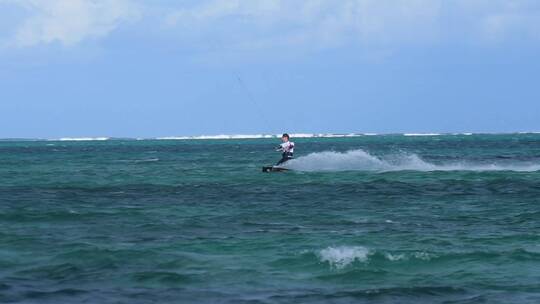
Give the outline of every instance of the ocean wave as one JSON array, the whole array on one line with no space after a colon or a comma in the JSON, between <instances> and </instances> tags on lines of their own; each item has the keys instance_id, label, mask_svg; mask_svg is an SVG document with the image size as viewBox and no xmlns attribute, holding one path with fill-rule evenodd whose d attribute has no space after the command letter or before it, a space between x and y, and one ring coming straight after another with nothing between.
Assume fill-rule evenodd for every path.
<instances>
[{"instance_id":1,"label":"ocean wave","mask_svg":"<svg viewBox=\"0 0 540 304\"><path fill-rule=\"evenodd\" d=\"M413 259L428 261L438 256L433 254L421 251L417 252L414 252L409 254L403 253L395 254L397 253L384 253L384 257L388 260L393 262L396 261L407 261Z\"/></svg>"},{"instance_id":2,"label":"ocean wave","mask_svg":"<svg viewBox=\"0 0 540 304\"><path fill-rule=\"evenodd\" d=\"M352 263L356 261L363 262L367 261L369 252L368 248L361 246L342 246L338 247L329 247L321 250L318 254L320 261L328 263L332 267L339 269L341 269Z\"/></svg>"},{"instance_id":3,"label":"ocean wave","mask_svg":"<svg viewBox=\"0 0 540 304\"><path fill-rule=\"evenodd\" d=\"M112 160L113 162L124 163L142 163L153 162L157 162L161 160L158 158L147 158L145 159L124 159Z\"/></svg>"},{"instance_id":4,"label":"ocean wave","mask_svg":"<svg viewBox=\"0 0 540 304\"><path fill-rule=\"evenodd\" d=\"M441 164L436 164L425 161L415 154L397 154L381 156L374 156L360 149L343 152L337 152L329 151L312 153L289 161L285 167L293 170L310 172L319 171L376 171L380 172L397 171L404 171L408 170L413 171L510 171L531 172L540 170L540 164L523 162L521 163L477 163L465 161Z\"/></svg>"},{"instance_id":5,"label":"ocean wave","mask_svg":"<svg viewBox=\"0 0 540 304\"><path fill-rule=\"evenodd\" d=\"M273 138L280 138L282 134L222 134L218 135L210 135L188 136L176 136L158 137L154 139L161 140L190 140L213 139L250 139ZM291 138L325 138L348 137L352 137L363 136L364 134L349 133L345 134L321 133L290 133ZM376 135L369 133L365 135Z\"/></svg>"},{"instance_id":6,"label":"ocean wave","mask_svg":"<svg viewBox=\"0 0 540 304\"><path fill-rule=\"evenodd\" d=\"M206 135L178 136L168 136L148 138L140 137L124 137L120 138L103 136L104 137L69 137L45 139L35 138L0 138L0 141L40 141L44 140L51 141L85 141L120 140L193 140L216 139L255 139L276 138L280 138L282 134L228 134ZM374 136L403 136L412 137L449 136L492 135L533 134L531 135L540 134L538 131L525 131L521 132L483 133L464 132L444 133L436 133L432 132L422 133L376 133L370 132L360 133L356 132L344 133L289 133L292 138L338 138L351 137Z\"/></svg>"},{"instance_id":7,"label":"ocean wave","mask_svg":"<svg viewBox=\"0 0 540 304\"><path fill-rule=\"evenodd\" d=\"M320 262L329 264L331 268L342 269L356 262L361 263L368 263L372 260L378 260L382 259L391 262L409 261L412 260L428 261L439 256L434 254L422 251L404 252L399 253L379 251L362 246L338 246L336 247L328 247L316 252Z\"/></svg>"},{"instance_id":8,"label":"ocean wave","mask_svg":"<svg viewBox=\"0 0 540 304\"><path fill-rule=\"evenodd\" d=\"M269 138L275 138L275 135L258 134L250 135L246 135L242 134L230 135L223 134L219 135L211 135L189 136L179 136L159 137L155 139L160 140L183 140L204 139L246 139Z\"/></svg>"},{"instance_id":9,"label":"ocean wave","mask_svg":"<svg viewBox=\"0 0 540 304\"><path fill-rule=\"evenodd\" d=\"M137 163L146 162L156 162L161 160L158 158L149 158L147 159L138 159L133 161Z\"/></svg>"},{"instance_id":10,"label":"ocean wave","mask_svg":"<svg viewBox=\"0 0 540 304\"><path fill-rule=\"evenodd\" d=\"M66 138L54 139L52 140L65 141L105 141L110 139L110 137L79 137L81 138L74 137L76 138L64 137Z\"/></svg>"},{"instance_id":11,"label":"ocean wave","mask_svg":"<svg viewBox=\"0 0 540 304\"><path fill-rule=\"evenodd\" d=\"M402 135L407 136L439 136L443 134L438 133L405 133Z\"/></svg>"}]
</instances>

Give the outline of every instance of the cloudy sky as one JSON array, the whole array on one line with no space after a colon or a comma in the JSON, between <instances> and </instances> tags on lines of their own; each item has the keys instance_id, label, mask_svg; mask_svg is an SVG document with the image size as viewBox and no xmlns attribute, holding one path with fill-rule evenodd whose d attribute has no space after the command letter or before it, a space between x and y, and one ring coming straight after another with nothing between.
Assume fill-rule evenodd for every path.
<instances>
[{"instance_id":1,"label":"cloudy sky","mask_svg":"<svg viewBox=\"0 0 540 304\"><path fill-rule=\"evenodd\" d=\"M540 1L529 0L177 0L0 0L0 137L41 137L92 136L143 137L212 134L243 134L291 132L493 132L540 131Z\"/></svg>"}]
</instances>

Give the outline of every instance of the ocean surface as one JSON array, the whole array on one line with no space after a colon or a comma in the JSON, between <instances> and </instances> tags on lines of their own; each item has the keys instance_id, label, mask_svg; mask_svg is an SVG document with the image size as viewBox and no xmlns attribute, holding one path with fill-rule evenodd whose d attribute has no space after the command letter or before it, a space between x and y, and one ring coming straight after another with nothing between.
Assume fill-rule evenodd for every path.
<instances>
[{"instance_id":1,"label":"ocean surface","mask_svg":"<svg viewBox=\"0 0 540 304\"><path fill-rule=\"evenodd\" d=\"M318 138L296 138L296 159L287 164L293 171L282 173L261 173L261 167L276 162L281 156L272 149L280 142L274 138L242 139L182 139L73 141L0 141L0 303L425 303L540 303L540 134L473 135L469 134L420 136L388 135Z\"/></svg>"}]
</instances>

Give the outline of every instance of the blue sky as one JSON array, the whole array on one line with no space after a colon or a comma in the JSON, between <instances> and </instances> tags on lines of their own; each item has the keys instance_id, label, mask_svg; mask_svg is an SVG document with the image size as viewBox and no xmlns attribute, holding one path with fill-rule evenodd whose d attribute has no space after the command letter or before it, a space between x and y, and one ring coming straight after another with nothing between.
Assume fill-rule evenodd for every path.
<instances>
[{"instance_id":1,"label":"blue sky","mask_svg":"<svg viewBox=\"0 0 540 304\"><path fill-rule=\"evenodd\" d=\"M291 132L495 132L540 131L540 1L456 0L201 0L195 1L147 0L0 0L0 138L13 137L49 138L94 136L143 137L213 134L245 134Z\"/></svg>"}]
</instances>

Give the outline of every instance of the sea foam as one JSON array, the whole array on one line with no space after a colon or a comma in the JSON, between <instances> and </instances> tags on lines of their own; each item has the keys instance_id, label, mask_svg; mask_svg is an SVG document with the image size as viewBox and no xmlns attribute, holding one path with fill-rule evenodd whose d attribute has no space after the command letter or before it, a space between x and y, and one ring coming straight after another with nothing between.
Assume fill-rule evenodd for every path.
<instances>
[{"instance_id":1,"label":"sea foam","mask_svg":"<svg viewBox=\"0 0 540 304\"><path fill-rule=\"evenodd\" d=\"M188 136L181 136L159 137L155 139L162 140L180 140L201 139L248 139L271 138L275 138L276 136L275 135L259 134L237 134L229 135L225 134L221 134L219 135L210 135Z\"/></svg>"},{"instance_id":2,"label":"sea foam","mask_svg":"<svg viewBox=\"0 0 540 304\"><path fill-rule=\"evenodd\" d=\"M273 138L280 138L282 134L220 134L218 135L209 135L187 136L174 136L160 137L154 138L160 140L190 140L213 139L250 139ZM319 133L292 133L289 135L293 138L323 138L346 137L352 137L363 136L364 134L349 133L347 134L320 133Z\"/></svg>"},{"instance_id":3,"label":"sea foam","mask_svg":"<svg viewBox=\"0 0 540 304\"><path fill-rule=\"evenodd\" d=\"M56 140L63 141L103 141L111 139L108 137L78 137L74 138L67 137L63 138L61 138Z\"/></svg>"},{"instance_id":4,"label":"sea foam","mask_svg":"<svg viewBox=\"0 0 540 304\"><path fill-rule=\"evenodd\" d=\"M320 262L329 264L331 268L340 269L350 266L355 262L364 263L369 263L373 260L376 260L382 258L387 261L392 262L405 262L413 260L429 261L439 256L432 253L422 251L406 252L390 252L372 249L362 246L338 246L334 247L330 246L315 253L319 259Z\"/></svg>"},{"instance_id":5,"label":"sea foam","mask_svg":"<svg viewBox=\"0 0 540 304\"><path fill-rule=\"evenodd\" d=\"M370 253L368 248L360 246L341 246L339 247L330 247L320 250L318 254L320 261L330 264L330 266L337 269L341 269L352 263L356 261L363 262L367 261L369 253Z\"/></svg>"},{"instance_id":6,"label":"sea foam","mask_svg":"<svg viewBox=\"0 0 540 304\"><path fill-rule=\"evenodd\" d=\"M407 136L439 136L443 134L438 133L405 133L402 135Z\"/></svg>"},{"instance_id":7,"label":"sea foam","mask_svg":"<svg viewBox=\"0 0 540 304\"><path fill-rule=\"evenodd\" d=\"M345 152L337 152L329 151L312 153L289 161L285 167L293 170L310 172L311 171L376 171L380 172L397 171L501 171L514 171L531 172L540 170L540 164L523 162L511 163L481 163L465 161L436 164L425 161L415 154L396 154L380 156L374 156L363 150L359 149Z\"/></svg>"}]
</instances>

